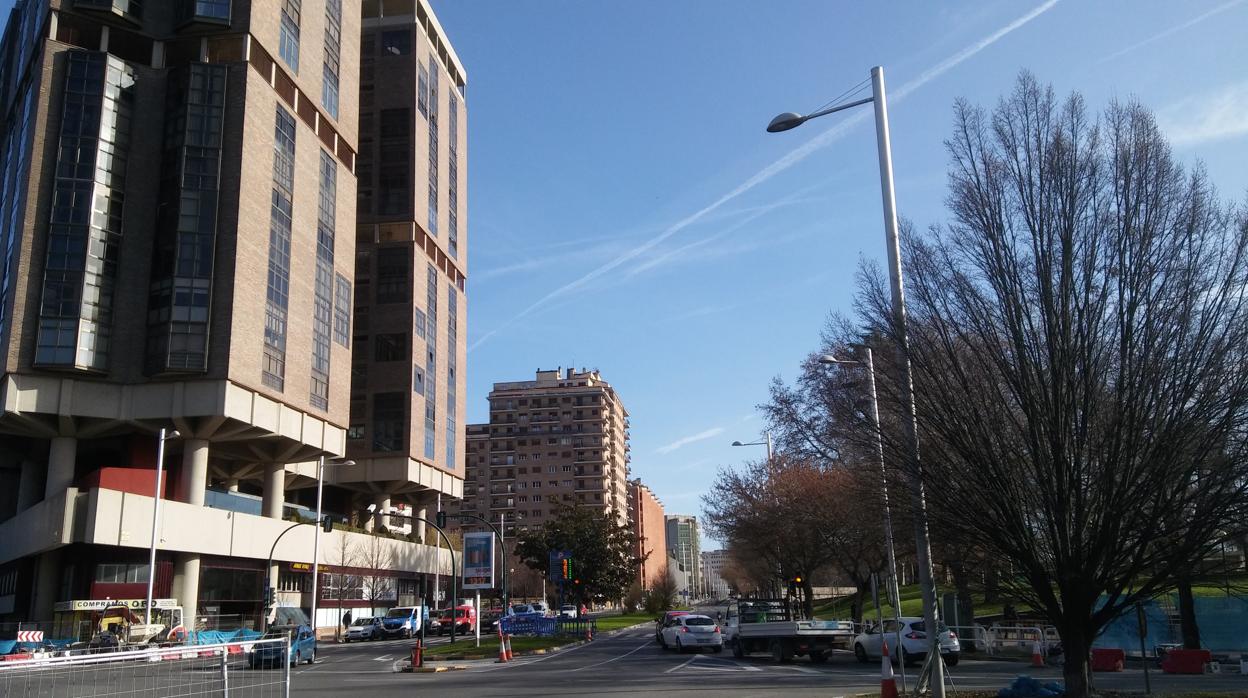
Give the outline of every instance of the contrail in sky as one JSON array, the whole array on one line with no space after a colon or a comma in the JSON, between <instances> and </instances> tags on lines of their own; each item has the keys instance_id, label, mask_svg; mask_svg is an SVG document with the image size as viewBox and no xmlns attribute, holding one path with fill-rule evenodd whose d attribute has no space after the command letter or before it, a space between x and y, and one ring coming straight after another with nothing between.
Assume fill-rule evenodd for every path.
<instances>
[{"instance_id":1,"label":"contrail in sky","mask_svg":"<svg viewBox=\"0 0 1248 698\"><path fill-rule=\"evenodd\" d=\"M1201 22L1211 17L1243 3L1245 0L1232 0L1207 11L1188 21L1170 28L1100 59L1097 63L1102 63L1110 61L1144 46L1165 38Z\"/></svg>"},{"instance_id":2,"label":"contrail in sky","mask_svg":"<svg viewBox=\"0 0 1248 698\"><path fill-rule=\"evenodd\" d=\"M472 351L502 330L539 309L547 303L579 288L637 258L724 205L800 162L811 154L837 140L867 117L871 112L863 110L839 122L767 166L736 187L706 206L673 224L654 237L572 281L549 292L494 329L481 336L467 348ZM926 70L917 77L903 84L888 96L895 103L903 99L912 92L965 61L1055 6L1059 0L1047 0L1022 16Z\"/></svg>"}]
</instances>

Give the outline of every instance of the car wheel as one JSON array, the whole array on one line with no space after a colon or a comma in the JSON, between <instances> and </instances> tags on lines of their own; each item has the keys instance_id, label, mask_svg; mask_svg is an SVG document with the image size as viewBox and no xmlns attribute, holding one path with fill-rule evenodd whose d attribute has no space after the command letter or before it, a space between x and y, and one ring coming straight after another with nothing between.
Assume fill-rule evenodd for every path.
<instances>
[{"instance_id":1,"label":"car wheel","mask_svg":"<svg viewBox=\"0 0 1248 698\"><path fill-rule=\"evenodd\" d=\"M869 658L862 644L857 642L854 647L854 652L856 657L860 663L869 663Z\"/></svg>"},{"instance_id":2,"label":"car wheel","mask_svg":"<svg viewBox=\"0 0 1248 698\"><path fill-rule=\"evenodd\" d=\"M823 650L811 650L809 653L809 657L812 663L821 664L826 663L829 657Z\"/></svg>"},{"instance_id":3,"label":"car wheel","mask_svg":"<svg viewBox=\"0 0 1248 698\"><path fill-rule=\"evenodd\" d=\"M944 661L946 665L952 667L956 666L959 662L959 654L950 654L943 656Z\"/></svg>"},{"instance_id":4,"label":"car wheel","mask_svg":"<svg viewBox=\"0 0 1248 698\"><path fill-rule=\"evenodd\" d=\"M300 651L297 651L294 657L290 662L290 666L293 667L302 662L302 656Z\"/></svg>"},{"instance_id":5,"label":"car wheel","mask_svg":"<svg viewBox=\"0 0 1248 698\"><path fill-rule=\"evenodd\" d=\"M788 644L780 640L773 640L771 643L771 651L773 660L779 663L787 663L791 661L792 657L792 651Z\"/></svg>"},{"instance_id":6,"label":"car wheel","mask_svg":"<svg viewBox=\"0 0 1248 698\"><path fill-rule=\"evenodd\" d=\"M686 651L681 641L678 637L676 643L676 650L678 654L682 654Z\"/></svg>"},{"instance_id":7,"label":"car wheel","mask_svg":"<svg viewBox=\"0 0 1248 698\"><path fill-rule=\"evenodd\" d=\"M721 653L723 650L723 644L712 647L712 651L715 653Z\"/></svg>"},{"instance_id":8,"label":"car wheel","mask_svg":"<svg viewBox=\"0 0 1248 698\"><path fill-rule=\"evenodd\" d=\"M745 654L744 649L739 639L737 639L732 642L732 653L735 658L740 659L744 658Z\"/></svg>"},{"instance_id":9,"label":"car wheel","mask_svg":"<svg viewBox=\"0 0 1248 698\"><path fill-rule=\"evenodd\" d=\"M316 651L314 648L311 652L307 662L309 665L314 664L315 660Z\"/></svg>"},{"instance_id":10,"label":"car wheel","mask_svg":"<svg viewBox=\"0 0 1248 698\"><path fill-rule=\"evenodd\" d=\"M344 644L349 643L351 641L349 637L344 637L343 640Z\"/></svg>"}]
</instances>

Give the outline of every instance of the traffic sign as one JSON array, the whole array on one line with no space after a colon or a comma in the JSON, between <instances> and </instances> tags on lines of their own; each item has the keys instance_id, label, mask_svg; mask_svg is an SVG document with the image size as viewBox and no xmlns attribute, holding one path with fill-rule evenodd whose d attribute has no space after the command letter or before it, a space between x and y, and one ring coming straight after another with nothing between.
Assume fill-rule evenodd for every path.
<instances>
[{"instance_id":1,"label":"traffic sign","mask_svg":"<svg viewBox=\"0 0 1248 698\"><path fill-rule=\"evenodd\" d=\"M17 642L43 642L43 632L36 630L34 631L17 631Z\"/></svg>"}]
</instances>

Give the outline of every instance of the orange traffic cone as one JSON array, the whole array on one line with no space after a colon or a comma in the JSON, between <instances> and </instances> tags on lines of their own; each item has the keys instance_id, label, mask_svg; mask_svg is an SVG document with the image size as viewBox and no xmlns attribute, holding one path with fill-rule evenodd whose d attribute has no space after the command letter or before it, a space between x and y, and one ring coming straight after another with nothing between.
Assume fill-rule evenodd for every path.
<instances>
[{"instance_id":1,"label":"orange traffic cone","mask_svg":"<svg viewBox=\"0 0 1248 698\"><path fill-rule=\"evenodd\" d=\"M898 698L898 693L895 679L889 655L888 646L886 641L882 641L882 669L881 692L881 698Z\"/></svg>"},{"instance_id":2,"label":"orange traffic cone","mask_svg":"<svg viewBox=\"0 0 1248 698\"><path fill-rule=\"evenodd\" d=\"M499 644L499 656L497 662L500 663L504 663L508 661L508 657L504 637L500 627L498 634Z\"/></svg>"},{"instance_id":3,"label":"orange traffic cone","mask_svg":"<svg viewBox=\"0 0 1248 698\"><path fill-rule=\"evenodd\" d=\"M504 641L506 657L506 661L513 661L513 656L511 644L511 637L509 633L504 635Z\"/></svg>"},{"instance_id":4,"label":"orange traffic cone","mask_svg":"<svg viewBox=\"0 0 1248 698\"><path fill-rule=\"evenodd\" d=\"M1031 662L1031 666L1034 668L1041 668L1046 667L1042 653L1039 641L1033 643Z\"/></svg>"},{"instance_id":5,"label":"orange traffic cone","mask_svg":"<svg viewBox=\"0 0 1248 698\"><path fill-rule=\"evenodd\" d=\"M586 630L585 641L593 641L593 629L591 624L586 624Z\"/></svg>"}]
</instances>

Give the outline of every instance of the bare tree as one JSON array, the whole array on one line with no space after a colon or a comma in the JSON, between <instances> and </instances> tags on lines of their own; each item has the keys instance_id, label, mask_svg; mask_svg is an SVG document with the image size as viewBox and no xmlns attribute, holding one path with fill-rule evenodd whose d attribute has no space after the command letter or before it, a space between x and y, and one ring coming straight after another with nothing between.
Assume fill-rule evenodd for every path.
<instances>
[{"instance_id":1,"label":"bare tree","mask_svg":"<svg viewBox=\"0 0 1248 698\"><path fill-rule=\"evenodd\" d=\"M343 531L337 534L337 543L332 552L332 559L337 570L326 574L329 589L333 599L338 600L338 611L340 618L345 618L344 609L344 601L348 599L357 599L361 588L361 577L352 571L359 565L360 553L358 547L350 543L348 535ZM336 638L340 631L336 630Z\"/></svg>"},{"instance_id":2,"label":"bare tree","mask_svg":"<svg viewBox=\"0 0 1248 698\"><path fill-rule=\"evenodd\" d=\"M1090 696L1089 647L1100 631L1134 604L1174 585L1176 576L1214 554L1222 537L1245 521L1248 360L1248 221L1218 199L1203 173L1178 166L1149 112L1137 104L1112 104L1099 120L1089 116L1078 94L1060 102L1030 75L991 113L959 101L949 151L951 224L906 239L907 296L922 459L908 473L926 479L932 529L1009 562L1012 573L999 576L1001 587L1045 614L1058 628L1067 656L1064 673L1070 695ZM878 274L864 269L860 308L866 321L897 339L886 286ZM882 381L882 394L896 414L902 392L896 379ZM890 451L904 453L900 439L889 443Z\"/></svg>"},{"instance_id":3,"label":"bare tree","mask_svg":"<svg viewBox=\"0 0 1248 698\"><path fill-rule=\"evenodd\" d=\"M377 609L385 602L397 601L397 581L392 572L396 565L395 549L389 539L374 535L359 549L358 560L359 567L364 568L361 577L362 595L369 603L370 609Z\"/></svg>"}]
</instances>

